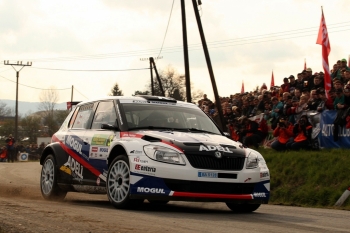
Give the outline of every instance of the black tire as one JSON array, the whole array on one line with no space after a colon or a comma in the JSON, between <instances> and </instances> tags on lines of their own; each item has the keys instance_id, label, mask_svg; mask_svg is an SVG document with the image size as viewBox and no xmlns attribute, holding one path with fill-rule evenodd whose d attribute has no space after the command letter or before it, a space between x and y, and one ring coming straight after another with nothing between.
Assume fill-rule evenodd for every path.
<instances>
[{"instance_id":1,"label":"black tire","mask_svg":"<svg viewBox=\"0 0 350 233\"><path fill-rule=\"evenodd\" d=\"M57 176L58 172L56 162L54 156L50 154L45 159L42 168L41 172L40 185L41 192L43 197L48 200L58 201L62 201L65 197L67 193L67 192L59 188L57 184Z\"/></svg>"},{"instance_id":2,"label":"black tire","mask_svg":"<svg viewBox=\"0 0 350 233\"><path fill-rule=\"evenodd\" d=\"M230 203L226 203L227 207L231 209L233 212L238 213L250 213L256 210L260 207L261 204L238 204Z\"/></svg>"},{"instance_id":3,"label":"black tire","mask_svg":"<svg viewBox=\"0 0 350 233\"><path fill-rule=\"evenodd\" d=\"M128 157L125 155L118 155L113 161L109 167L106 186L107 188L107 195L109 200L114 207L118 209L124 209L136 206L143 203L144 199L130 199L130 169Z\"/></svg>"},{"instance_id":4,"label":"black tire","mask_svg":"<svg viewBox=\"0 0 350 233\"><path fill-rule=\"evenodd\" d=\"M157 205L164 205L168 203L170 201L166 200L148 200L149 203Z\"/></svg>"}]
</instances>

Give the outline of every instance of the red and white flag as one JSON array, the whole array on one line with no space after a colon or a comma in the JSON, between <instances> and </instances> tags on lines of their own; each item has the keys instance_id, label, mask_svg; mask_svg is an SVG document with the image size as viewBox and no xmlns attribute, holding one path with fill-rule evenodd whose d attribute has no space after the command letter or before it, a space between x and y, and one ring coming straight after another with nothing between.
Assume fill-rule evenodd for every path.
<instances>
[{"instance_id":1,"label":"red and white flag","mask_svg":"<svg viewBox=\"0 0 350 233\"><path fill-rule=\"evenodd\" d=\"M244 81L242 80L241 94L245 93L244 92Z\"/></svg>"},{"instance_id":2,"label":"red and white flag","mask_svg":"<svg viewBox=\"0 0 350 233\"><path fill-rule=\"evenodd\" d=\"M304 60L304 70L306 70L307 69L306 60L305 58Z\"/></svg>"},{"instance_id":3,"label":"red and white flag","mask_svg":"<svg viewBox=\"0 0 350 233\"><path fill-rule=\"evenodd\" d=\"M271 82L270 85L270 90L274 85L275 87L274 80L274 75L272 70Z\"/></svg>"},{"instance_id":4,"label":"red and white flag","mask_svg":"<svg viewBox=\"0 0 350 233\"><path fill-rule=\"evenodd\" d=\"M318 36L316 43L322 45L322 63L324 71L324 80L325 90L327 98L328 98L328 93L331 88L331 79L329 66L328 57L331 49L326 25L325 18L323 12L323 8L322 10L322 14L319 31Z\"/></svg>"}]
</instances>

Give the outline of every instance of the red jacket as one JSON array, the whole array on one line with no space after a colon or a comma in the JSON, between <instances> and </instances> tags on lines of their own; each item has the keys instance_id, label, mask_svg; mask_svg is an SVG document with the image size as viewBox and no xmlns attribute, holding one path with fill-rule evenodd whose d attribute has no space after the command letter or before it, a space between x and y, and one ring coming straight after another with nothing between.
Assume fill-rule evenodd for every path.
<instances>
[{"instance_id":1,"label":"red jacket","mask_svg":"<svg viewBox=\"0 0 350 233\"><path fill-rule=\"evenodd\" d=\"M278 137L278 141L282 144L286 144L288 140L292 137L293 137L293 127L295 127L291 124L289 124L287 128L275 127L277 128L273 131L273 135L274 137Z\"/></svg>"}]
</instances>

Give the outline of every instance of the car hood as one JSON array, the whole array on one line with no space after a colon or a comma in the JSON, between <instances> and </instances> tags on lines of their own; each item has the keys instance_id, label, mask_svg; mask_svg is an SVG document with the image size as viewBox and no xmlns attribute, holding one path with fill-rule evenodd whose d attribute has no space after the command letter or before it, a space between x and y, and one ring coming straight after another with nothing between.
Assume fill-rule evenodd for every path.
<instances>
[{"instance_id":1,"label":"car hood","mask_svg":"<svg viewBox=\"0 0 350 233\"><path fill-rule=\"evenodd\" d=\"M197 132L189 132L167 131L161 131L147 130L145 131L141 131L133 132L139 135L144 140L151 142L162 142L181 150L186 154L198 154L215 155L215 152L221 152L225 156L240 156L246 157L246 151L240 142L234 141L224 136L220 135Z\"/></svg>"}]
</instances>

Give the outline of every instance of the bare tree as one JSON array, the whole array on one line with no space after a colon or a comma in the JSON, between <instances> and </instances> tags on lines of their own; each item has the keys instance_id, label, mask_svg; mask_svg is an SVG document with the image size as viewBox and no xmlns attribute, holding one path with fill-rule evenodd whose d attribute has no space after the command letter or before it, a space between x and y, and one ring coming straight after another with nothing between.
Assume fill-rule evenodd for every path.
<instances>
[{"instance_id":1,"label":"bare tree","mask_svg":"<svg viewBox=\"0 0 350 233\"><path fill-rule=\"evenodd\" d=\"M7 104L0 101L0 116L9 116L13 115L13 112L11 108L7 106Z\"/></svg>"},{"instance_id":2,"label":"bare tree","mask_svg":"<svg viewBox=\"0 0 350 233\"><path fill-rule=\"evenodd\" d=\"M58 125L54 118L54 109L59 99L59 95L55 87L50 87L50 88L41 92L39 98L41 102L39 105L38 110L42 112L43 120L43 124L45 124L48 128L48 133L50 136L57 131L58 127Z\"/></svg>"}]
</instances>

